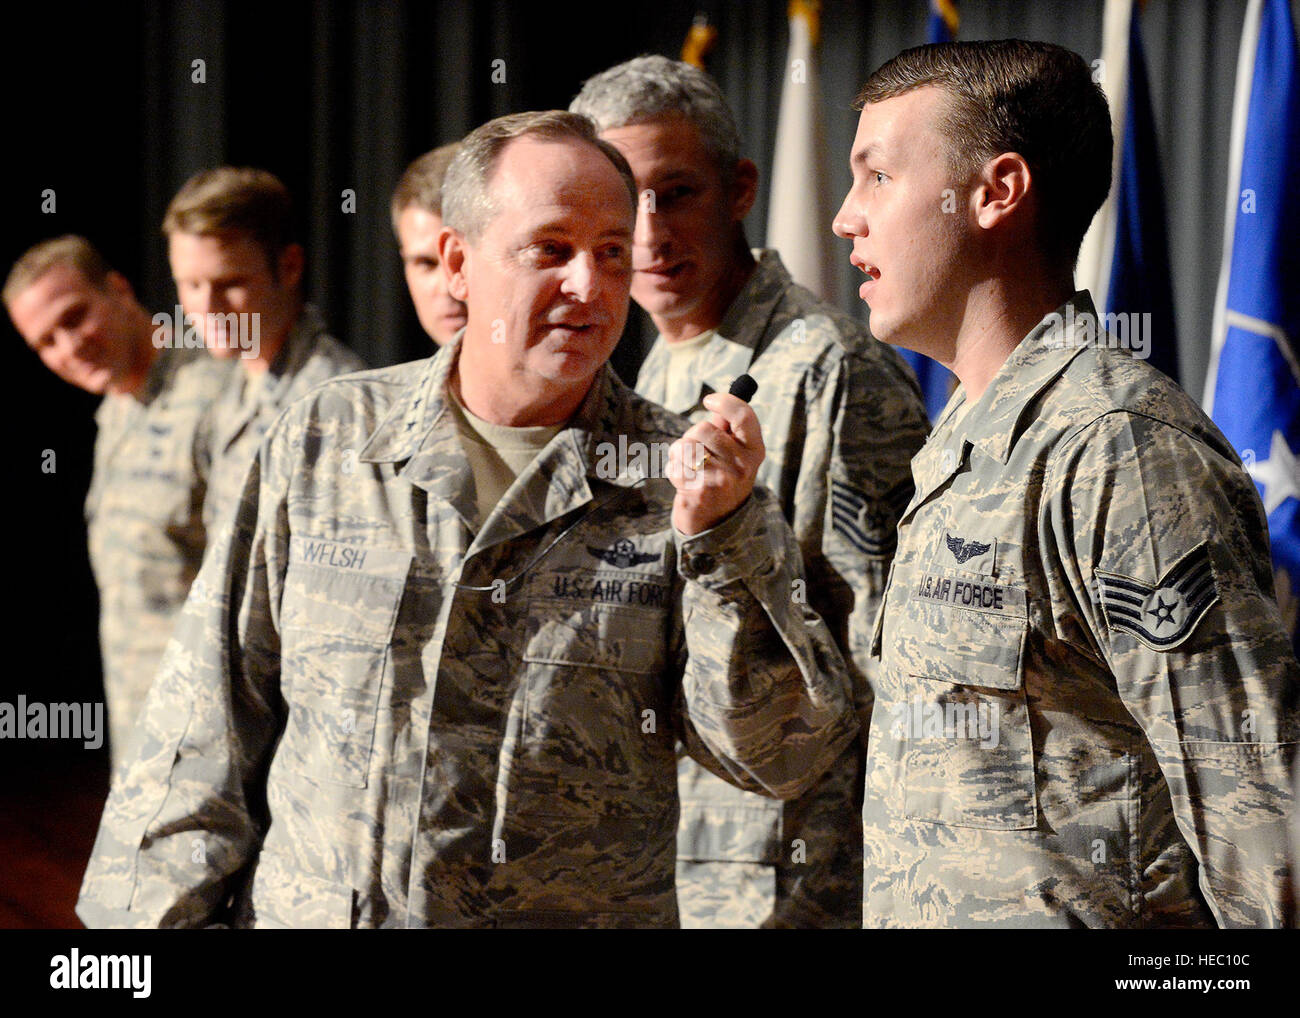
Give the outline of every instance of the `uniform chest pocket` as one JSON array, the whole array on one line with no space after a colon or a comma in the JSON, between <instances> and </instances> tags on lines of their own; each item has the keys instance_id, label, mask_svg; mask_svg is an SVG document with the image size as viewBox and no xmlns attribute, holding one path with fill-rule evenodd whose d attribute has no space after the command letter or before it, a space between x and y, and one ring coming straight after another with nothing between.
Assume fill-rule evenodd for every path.
<instances>
[{"instance_id":1,"label":"uniform chest pocket","mask_svg":"<svg viewBox=\"0 0 1300 1018\"><path fill-rule=\"evenodd\" d=\"M412 556L407 552L367 549L328 542L304 542L304 548L294 539L281 606L281 682L289 713L276 763L317 783L331 783L361 788L367 785L378 708L391 649L393 632Z\"/></svg>"},{"instance_id":2,"label":"uniform chest pocket","mask_svg":"<svg viewBox=\"0 0 1300 1018\"><path fill-rule=\"evenodd\" d=\"M538 598L530 602L524 651L519 734L512 755L512 799L519 812L578 818L660 812L672 801L676 780L670 701L663 684L667 651L666 614L645 608Z\"/></svg>"},{"instance_id":3,"label":"uniform chest pocket","mask_svg":"<svg viewBox=\"0 0 1300 1018\"><path fill-rule=\"evenodd\" d=\"M966 575L929 578L906 600L900 632L907 656L909 698L894 704L891 731L903 741L905 765L904 812L910 818L955 826L1011 830L1036 827L1036 792L1034 754L1023 676L1028 620L1024 589Z\"/></svg>"}]
</instances>

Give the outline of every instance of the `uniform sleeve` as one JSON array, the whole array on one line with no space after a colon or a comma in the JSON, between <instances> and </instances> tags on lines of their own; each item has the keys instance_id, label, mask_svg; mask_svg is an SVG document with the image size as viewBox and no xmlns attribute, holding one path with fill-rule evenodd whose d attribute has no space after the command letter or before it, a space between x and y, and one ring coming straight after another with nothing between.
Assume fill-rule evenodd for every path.
<instances>
[{"instance_id":1,"label":"uniform sleeve","mask_svg":"<svg viewBox=\"0 0 1300 1018\"><path fill-rule=\"evenodd\" d=\"M910 461L924 443L930 426L918 391L902 364L852 353L841 361L834 383L819 400L815 393L807 394L811 408L822 404L825 431L831 438L824 457L801 466L800 492L817 487L819 497L800 496L795 505L795 528L808 573L810 603L826 620L845 655L851 675L861 736L865 742L873 703L871 685L878 662L871 654L873 629L896 545L898 523L913 494ZM818 518L804 520L801 503L816 505ZM810 439L816 425L809 423Z\"/></svg>"},{"instance_id":2,"label":"uniform sleeve","mask_svg":"<svg viewBox=\"0 0 1300 1018\"><path fill-rule=\"evenodd\" d=\"M1122 702L1148 738L1162 773L1140 776L1144 803L1152 800L1162 779L1168 788L1178 829L1198 860L1200 889L1220 926L1284 926L1290 906L1286 823L1293 807L1288 767L1296 741L1298 667L1274 600L1265 517L1251 479L1234 460L1171 425L1132 413L1111 413L1086 428L1048 470L1044 552L1055 550L1086 625L1074 638L1109 667Z\"/></svg>"},{"instance_id":3,"label":"uniform sleeve","mask_svg":"<svg viewBox=\"0 0 1300 1018\"><path fill-rule=\"evenodd\" d=\"M690 538L676 532L685 659L679 707L686 750L704 766L739 787L783 799L793 798L810 788L857 733L847 669L824 621L795 594L804 580L798 546L769 491L757 486L749 500L718 526Z\"/></svg>"},{"instance_id":4,"label":"uniform sleeve","mask_svg":"<svg viewBox=\"0 0 1300 1018\"><path fill-rule=\"evenodd\" d=\"M277 474L268 444L251 467L232 528L211 546L183 609L127 751L126 763L109 793L76 910L88 927L198 927L230 923L229 903L238 893L266 829L265 765L283 724L279 694L278 578L283 575L283 544L287 530L281 489L267 479Z\"/></svg>"}]
</instances>

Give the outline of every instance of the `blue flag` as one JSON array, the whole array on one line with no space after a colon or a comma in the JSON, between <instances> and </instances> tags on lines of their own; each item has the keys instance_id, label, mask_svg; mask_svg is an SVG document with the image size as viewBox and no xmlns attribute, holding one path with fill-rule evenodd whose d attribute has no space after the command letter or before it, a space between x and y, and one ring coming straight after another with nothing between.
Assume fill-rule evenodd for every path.
<instances>
[{"instance_id":1,"label":"blue flag","mask_svg":"<svg viewBox=\"0 0 1300 1018\"><path fill-rule=\"evenodd\" d=\"M899 352L907 361L917 376L929 416L933 423L948 401L955 384L954 376L942 365L928 357L915 351L899 348ZM956 6L951 0L929 0L928 43L953 41L959 22Z\"/></svg>"},{"instance_id":2,"label":"blue flag","mask_svg":"<svg viewBox=\"0 0 1300 1018\"><path fill-rule=\"evenodd\" d=\"M1300 487L1296 451L1300 446L1300 366L1296 346L1300 334L1300 67L1288 0L1250 0L1239 59L1223 265L1215 317L1212 358L1206 388L1207 410L1240 453L1258 488L1267 514L1280 604L1295 641L1295 588L1300 580Z\"/></svg>"},{"instance_id":3,"label":"blue flag","mask_svg":"<svg viewBox=\"0 0 1300 1018\"><path fill-rule=\"evenodd\" d=\"M1133 3L1129 25L1126 98L1119 178L1116 189L1115 238L1103 311L1122 316L1130 350L1143 355L1175 381L1179 381L1173 298L1170 278L1164 200L1148 80L1140 30L1139 5Z\"/></svg>"}]
</instances>

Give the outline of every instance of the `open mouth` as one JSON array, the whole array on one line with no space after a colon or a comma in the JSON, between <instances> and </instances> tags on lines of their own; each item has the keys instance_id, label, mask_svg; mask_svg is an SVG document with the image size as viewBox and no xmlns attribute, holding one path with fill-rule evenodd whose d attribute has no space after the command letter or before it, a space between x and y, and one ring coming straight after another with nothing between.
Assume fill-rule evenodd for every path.
<instances>
[{"instance_id":1,"label":"open mouth","mask_svg":"<svg viewBox=\"0 0 1300 1018\"><path fill-rule=\"evenodd\" d=\"M867 262L855 254L850 257L850 263L866 275L873 281L880 279L880 272L879 268Z\"/></svg>"}]
</instances>

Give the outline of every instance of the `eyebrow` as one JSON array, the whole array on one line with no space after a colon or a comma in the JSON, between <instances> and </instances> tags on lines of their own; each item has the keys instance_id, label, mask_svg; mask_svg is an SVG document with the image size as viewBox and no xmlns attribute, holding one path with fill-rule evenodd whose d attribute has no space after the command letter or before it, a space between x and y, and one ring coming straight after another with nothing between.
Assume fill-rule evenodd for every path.
<instances>
[{"instance_id":1,"label":"eyebrow","mask_svg":"<svg viewBox=\"0 0 1300 1018\"><path fill-rule=\"evenodd\" d=\"M653 172L647 176L659 183L669 183L681 180L694 181L701 176L701 172L692 167L674 167L665 170Z\"/></svg>"},{"instance_id":2,"label":"eyebrow","mask_svg":"<svg viewBox=\"0 0 1300 1018\"><path fill-rule=\"evenodd\" d=\"M528 231L531 236L539 236L545 234L557 234L566 235L572 231L572 224L567 224L562 221L552 220L535 225ZM597 237L630 237L634 232L631 227L619 227L606 230L600 233Z\"/></svg>"},{"instance_id":3,"label":"eyebrow","mask_svg":"<svg viewBox=\"0 0 1300 1018\"><path fill-rule=\"evenodd\" d=\"M880 157L883 152L883 148L878 142L873 140L862 148L851 153L851 166L865 166L873 159Z\"/></svg>"}]
</instances>

